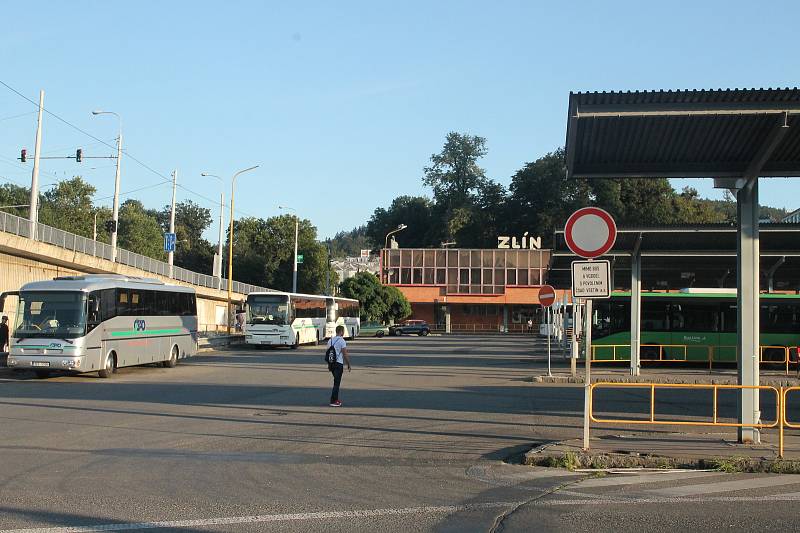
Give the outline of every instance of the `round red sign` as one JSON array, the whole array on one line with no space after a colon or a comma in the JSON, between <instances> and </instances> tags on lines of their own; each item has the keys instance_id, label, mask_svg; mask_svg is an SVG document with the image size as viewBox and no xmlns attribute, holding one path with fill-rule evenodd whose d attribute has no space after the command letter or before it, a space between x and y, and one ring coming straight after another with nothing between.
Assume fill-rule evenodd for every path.
<instances>
[{"instance_id":1,"label":"round red sign","mask_svg":"<svg viewBox=\"0 0 800 533\"><path fill-rule=\"evenodd\" d=\"M617 230L615 222L609 213L602 209L594 207L586 207L578 210L571 215L565 224L565 241L570 250L577 255L589 259L599 257L606 253L613 247L616 240Z\"/></svg>"},{"instance_id":2,"label":"round red sign","mask_svg":"<svg viewBox=\"0 0 800 533\"><path fill-rule=\"evenodd\" d=\"M548 285L544 285L540 287L538 295L539 303L544 307L550 307L554 303L556 298L556 294L555 290L552 286Z\"/></svg>"}]
</instances>

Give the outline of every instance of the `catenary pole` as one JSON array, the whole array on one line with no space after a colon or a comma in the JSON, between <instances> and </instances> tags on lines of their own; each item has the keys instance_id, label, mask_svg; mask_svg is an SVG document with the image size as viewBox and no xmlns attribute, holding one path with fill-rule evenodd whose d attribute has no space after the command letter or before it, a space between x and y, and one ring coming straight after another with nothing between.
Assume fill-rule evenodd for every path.
<instances>
[{"instance_id":1,"label":"catenary pole","mask_svg":"<svg viewBox=\"0 0 800 533\"><path fill-rule=\"evenodd\" d=\"M43 105L44 95L44 90L40 90L36 136L35 139L35 150L31 185L29 214L30 230L29 234L30 238L35 239L38 220L39 184L39 170L42 136Z\"/></svg>"}]
</instances>

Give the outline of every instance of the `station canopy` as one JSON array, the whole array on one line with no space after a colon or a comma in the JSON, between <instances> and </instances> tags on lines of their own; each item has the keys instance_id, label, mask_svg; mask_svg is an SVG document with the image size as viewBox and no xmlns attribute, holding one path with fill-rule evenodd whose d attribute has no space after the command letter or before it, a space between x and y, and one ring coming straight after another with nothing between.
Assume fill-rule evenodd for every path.
<instances>
[{"instance_id":1,"label":"station canopy","mask_svg":"<svg viewBox=\"0 0 800 533\"><path fill-rule=\"evenodd\" d=\"M796 88L781 89L748 89L570 93L566 148L568 174L569 178L678 177L738 178L753 175L765 177L800 177L800 119L800 90Z\"/></svg>"},{"instance_id":2,"label":"station canopy","mask_svg":"<svg viewBox=\"0 0 800 533\"><path fill-rule=\"evenodd\" d=\"M615 246L602 258L612 261L612 283L615 290L628 290L630 286L631 255L638 248L642 258L642 289L647 290L675 290L693 287L736 288L737 227L723 224L619 228ZM760 225L760 269L762 290L768 290L772 277L772 289L780 291L800 291L800 224L771 223ZM578 259L567 247L562 229L555 232L547 283L559 289L569 289L571 285L571 262Z\"/></svg>"}]
</instances>

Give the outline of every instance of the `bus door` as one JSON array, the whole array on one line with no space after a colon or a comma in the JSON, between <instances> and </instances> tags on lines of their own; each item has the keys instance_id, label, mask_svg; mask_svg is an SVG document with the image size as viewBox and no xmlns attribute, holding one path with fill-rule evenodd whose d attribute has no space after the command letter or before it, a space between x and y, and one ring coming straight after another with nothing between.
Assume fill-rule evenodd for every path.
<instances>
[{"instance_id":1,"label":"bus door","mask_svg":"<svg viewBox=\"0 0 800 533\"><path fill-rule=\"evenodd\" d=\"M667 350L671 359L681 359L685 358L690 361L703 362L708 362L710 355L714 354L720 342L720 318L718 310L718 303L712 300L700 300L671 303L670 308L672 338L670 343L674 345Z\"/></svg>"}]
</instances>

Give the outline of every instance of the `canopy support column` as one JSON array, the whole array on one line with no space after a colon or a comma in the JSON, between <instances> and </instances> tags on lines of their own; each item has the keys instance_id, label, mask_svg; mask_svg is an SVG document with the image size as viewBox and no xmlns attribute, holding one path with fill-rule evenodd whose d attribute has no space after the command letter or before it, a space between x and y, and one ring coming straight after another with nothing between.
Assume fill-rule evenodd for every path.
<instances>
[{"instance_id":1,"label":"canopy support column","mask_svg":"<svg viewBox=\"0 0 800 533\"><path fill-rule=\"evenodd\" d=\"M640 249L642 238L641 232L637 237L631 257L631 293L630 316L630 374L633 376L640 376L640 349L641 339L640 335L641 327L641 266L642 258Z\"/></svg>"}]
</instances>

